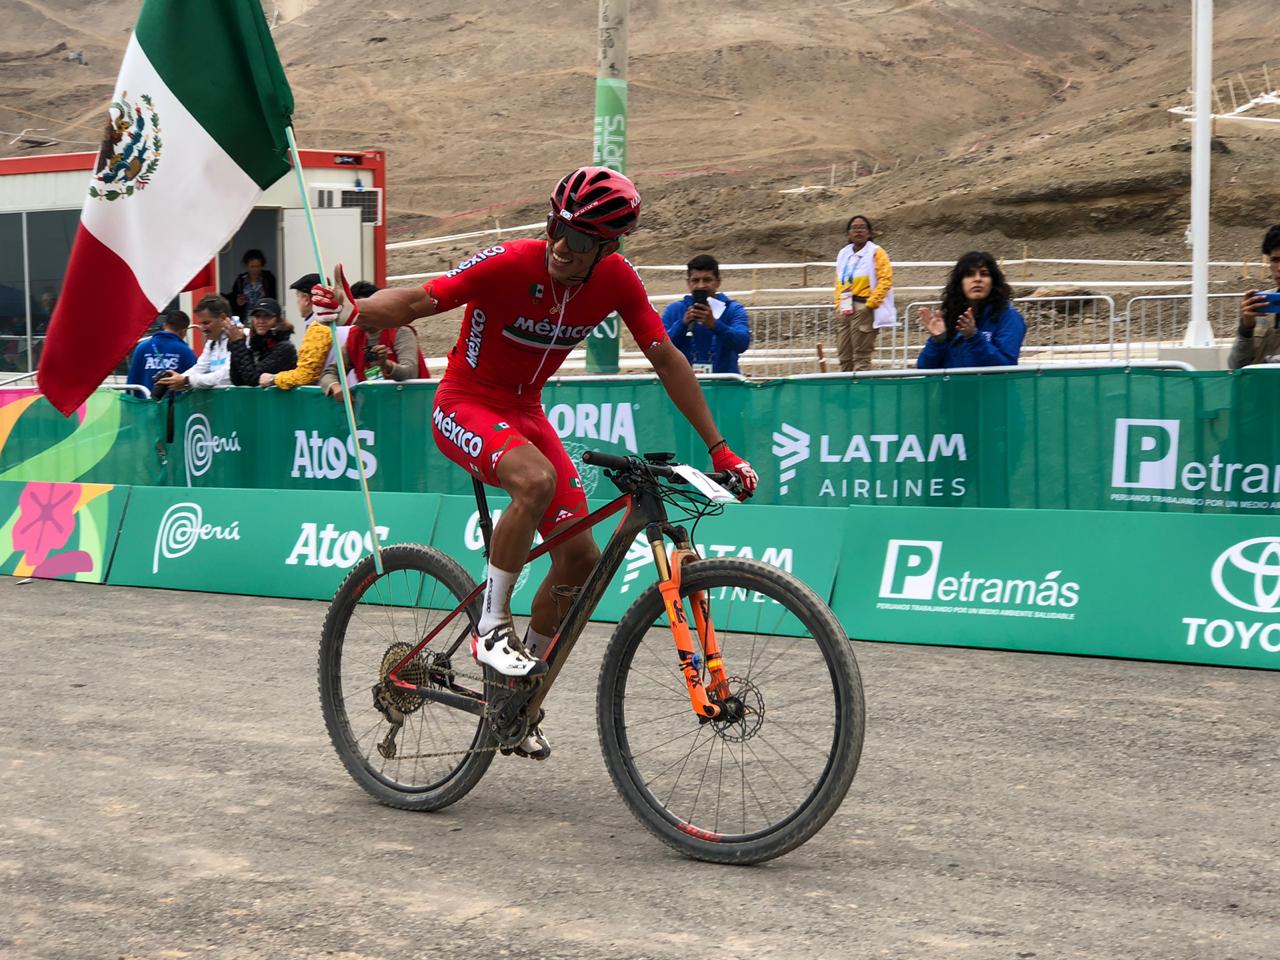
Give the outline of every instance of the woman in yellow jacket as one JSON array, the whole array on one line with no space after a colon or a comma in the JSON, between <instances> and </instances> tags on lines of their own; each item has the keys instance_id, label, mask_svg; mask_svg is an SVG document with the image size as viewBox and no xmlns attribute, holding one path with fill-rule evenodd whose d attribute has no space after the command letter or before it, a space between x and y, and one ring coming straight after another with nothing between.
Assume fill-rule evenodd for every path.
<instances>
[{"instance_id":1,"label":"woman in yellow jacket","mask_svg":"<svg viewBox=\"0 0 1280 960\"><path fill-rule=\"evenodd\" d=\"M855 214L846 224L846 233L850 242L839 253L836 264L835 295L838 358L842 371L870 370L878 329L897 325L892 289L892 267L886 252L872 241L873 229L869 219Z\"/></svg>"},{"instance_id":2,"label":"woman in yellow jacket","mask_svg":"<svg viewBox=\"0 0 1280 960\"><path fill-rule=\"evenodd\" d=\"M305 332L298 354L297 367L274 374L263 373L259 381L260 387L274 386L285 389L318 383L332 346L332 333L327 325L316 320L311 303L311 288L321 283L320 275L313 273L304 276L290 286L296 293L296 300L299 311L305 319Z\"/></svg>"}]
</instances>

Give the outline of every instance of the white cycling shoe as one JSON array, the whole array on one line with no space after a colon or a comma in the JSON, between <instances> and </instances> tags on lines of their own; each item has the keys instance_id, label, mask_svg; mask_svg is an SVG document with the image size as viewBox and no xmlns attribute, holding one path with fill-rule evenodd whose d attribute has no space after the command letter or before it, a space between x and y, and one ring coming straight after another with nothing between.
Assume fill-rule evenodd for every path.
<instances>
[{"instance_id":1,"label":"white cycling shoe","mask_svg":"<svg viewBox=\"0 0 1280 960\"><path fill-rule=\"evenodd\" d=\"M548 759L551 754L551 746L548 739L543 735L538 726L533 726L520 745L516 746L513 751L516 755L540 761Z\"/></svg>"},{"instance_id":2,"label":"white cycling shoe","mask_svg":"<svg viewBox=\"0 0 1280 960\"><path fill-rule=\"evenodd\" d=\"M530 656L517 636L510 620L497 625L481 635L473 631L471 639L471 652L477 662L490 667L500 674L511 677L533 677L546 673L548 666L546 662Z\"/></svg>"}]
</instances>

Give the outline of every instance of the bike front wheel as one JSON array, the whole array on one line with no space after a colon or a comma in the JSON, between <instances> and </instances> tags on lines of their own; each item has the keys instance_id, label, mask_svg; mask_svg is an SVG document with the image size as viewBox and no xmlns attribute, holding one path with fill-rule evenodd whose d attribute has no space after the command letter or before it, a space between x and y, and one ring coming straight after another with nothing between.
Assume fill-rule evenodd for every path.
<instances>
[{"instance_id":1,"label":"bike front wheel","mask_svg":"<svg viewBox=\"0 0 1280 960\"><path fill-rule=\"evenodd\" d=\"M381 803L406 809L437 810L455 802L473 788L491 763L497 746L486 719L386 684L387 673L463 602L475 587L472 580L457 562L432 547L399 543L382 549L383 573L377 573L372 555L357 563L336 592L324 624L319 655L319 691L326 726L335 749L352 778ZM479 602L458 614L398 675L419 686L436 687L483 702L484 680L460 676L452 667L473 667L468 640Z\"/></svg>"},{"instance_id":2,"label":"bike front wheel","mask_svg":"<svg viewBox=\"0 0 1280 960\"><path fill-rule=\"evenodd\" d=\"M606 651L598 684L598 727L607 770L631 811L660 839L687 856L716 863L749 864L780 856L810 839L838 809L857 770L864 733L864 702L860 675L848 639L829 607L809 587L779 569L754 560L710 559L687 562L682 571L681 597L691 615L690 594L701 593L708 603L735 707L733 720L701 722L693 712L657 584L646 590L620 620ZM711 682L704 663L701 668L704 684Z\"/></svg>"}]
</instances>

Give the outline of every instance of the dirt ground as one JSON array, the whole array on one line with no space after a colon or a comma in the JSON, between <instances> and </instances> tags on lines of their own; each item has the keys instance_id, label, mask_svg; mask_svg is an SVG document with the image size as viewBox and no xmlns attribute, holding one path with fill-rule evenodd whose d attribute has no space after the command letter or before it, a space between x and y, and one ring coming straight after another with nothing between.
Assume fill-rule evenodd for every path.
<instances>
[{"instance_id":1,"label":"dirt ground","mask_svg":"<svg viewBox=\"0 0 1280 960\"><path fill-rule=\"evenodd\" d=\"M842 809L812 841L784 858L756 868L719 868L683 860L648 835L614 794L597 749L593 703L596 672L609 627L591 627L546 706L555 755L544 764L500 757L471 795L441 814L410 814L377 806L348 778L327 740L316 696L316 653L323 603L0 579L0 903L0 956L17 960L208 958L387 960L413 955L447 958L676 958L709 951L733 958L1104 958L1269 960L1280 953L1275 914L1280 793L1274 732L1280 720L1276 673L899 645L855 643L867 693L868 727L862 765Z\"/></svg>"}]
</instances>

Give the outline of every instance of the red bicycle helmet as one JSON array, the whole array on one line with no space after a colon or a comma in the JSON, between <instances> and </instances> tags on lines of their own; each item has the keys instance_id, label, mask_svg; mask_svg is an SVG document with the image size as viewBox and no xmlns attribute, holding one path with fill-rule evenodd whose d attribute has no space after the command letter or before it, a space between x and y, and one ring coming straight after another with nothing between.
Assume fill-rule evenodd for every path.
<instances>
[{"instance_id":1,"label":"red bicycle helmet","mask_svg":"<svg viewBox=\"0 0 1280 960\"><path fill-rule=\"evenodd\" d=\"M632 232L637 224L641 206L641 198L632 181L624 175L604 167L580 167L563 178L551 195L551 215L549 219L549 232L554 230L553 223L561 222L579 231L608 241Z\"/></svg>"}]
</instances>

